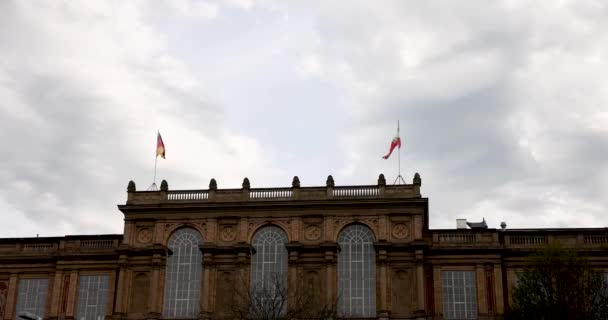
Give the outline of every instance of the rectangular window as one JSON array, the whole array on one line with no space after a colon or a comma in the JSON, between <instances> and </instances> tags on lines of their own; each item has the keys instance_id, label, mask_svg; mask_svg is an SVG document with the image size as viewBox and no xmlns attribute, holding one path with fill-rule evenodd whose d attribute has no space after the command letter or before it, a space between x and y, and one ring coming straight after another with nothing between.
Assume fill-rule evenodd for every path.
<instances>
[{"instance_id":1,"label":"rectangular window","mask_svg":"<svg viewBox=\"0 0 608 320\"><path fill-rule=\"evenodd\" d=\"M477 319L476 285L475 275L475 271L442 271L442 280L444 315L444 319Z\"/></svg>"},{"instance_id":2,"label":"rectangular window","mask_svg":"<svg viewBox=\"0 0 608 320\"><path fill-rule=\"evenodd\" d=\"M109 275L86 275L79 277L76 319L79 320L97 320L104 319L106 312L106 307L109 289Z\"/></svg>"},{"instance_id":3,"label":"rectangular window","mask_svg":"<svg viewBox=\"0 0 608 320\"><path fill-rule=\"evenodd\" d=\"M41 319L45 316L45 307L48 285L48 279L20 279L18 283L18 292L15 316L15 319L20 319L19 315L27 313L31 316Z\"/></svg>"}]
</instances>

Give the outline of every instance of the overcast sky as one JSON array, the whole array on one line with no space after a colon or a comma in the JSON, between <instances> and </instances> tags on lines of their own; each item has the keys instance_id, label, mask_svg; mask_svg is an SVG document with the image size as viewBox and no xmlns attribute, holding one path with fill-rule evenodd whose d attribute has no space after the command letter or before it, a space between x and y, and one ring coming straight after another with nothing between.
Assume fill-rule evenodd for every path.
<instances>
[{"instance_id":1,"label":"overcast sky","mask_svg":"<svg viewBox=\"0 0 608 320\"><path fill-rule=\"evenodd\" d=\"M221 189L239 187L246 175L254 187L290 186L293 175L298 175L303 186L324 185L328 173L333 175L337 185L375 184L381 172L391 184L397 174L397 159L382 160L395 133L397 120L401 120L402 173L409 184L415 172L422 174L422 194L430 200L430 228L454 228L456 218L486 219L491 228L506 220L509 228L548 227L608 227L608 1L280 1L234 0L212 1L0 1L0 134L3 140L0 161L0 237L52 236L70 234L122 233L123 216L115 205L125 203L127 181L134 180L139 190L145 190L153 180L156 130L160 129L165 142L167 159L158 161L158 180L166 179L171 189L205 189L213 176Z\"/></svg>"}]
</instances>

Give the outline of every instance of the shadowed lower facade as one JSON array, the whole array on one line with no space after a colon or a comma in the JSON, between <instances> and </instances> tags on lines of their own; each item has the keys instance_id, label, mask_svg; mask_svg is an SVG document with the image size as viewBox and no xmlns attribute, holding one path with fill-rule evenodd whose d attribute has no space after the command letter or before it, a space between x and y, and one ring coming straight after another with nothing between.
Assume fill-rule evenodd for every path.
<instances>
[{"instance_id":1,"label":"shadowed lower facade","mask_svg":"<svg viewBox=\"0 0 608 320\"><path fill-rule=\"evenodd\" d=\"M164 180L159 191L136 191L135 183L129 182L126 204L117 206L124 215L124 233L120 235L97 235L38 238L0 239L0 319L16 319L23 314L48 319L234 319L235 288L252 288L271 280L295 292L305 293L318 305L334 305L340 317L362 319L501 319L509 307L511 294L526 255L545 244L557 243L584 251L596 268L608 272L608 234L606 228L570 229L465 229L429 230L428 199L420 196L421 179L417 173L410 185L387 185L382 174L375 185L355 186L335 186L331 175L323 187L301 187L297 176L288 188L252 188L246 178L241 189L218 189L214 179L205 190L171 190Z\"/></svg>"}]
</instances>

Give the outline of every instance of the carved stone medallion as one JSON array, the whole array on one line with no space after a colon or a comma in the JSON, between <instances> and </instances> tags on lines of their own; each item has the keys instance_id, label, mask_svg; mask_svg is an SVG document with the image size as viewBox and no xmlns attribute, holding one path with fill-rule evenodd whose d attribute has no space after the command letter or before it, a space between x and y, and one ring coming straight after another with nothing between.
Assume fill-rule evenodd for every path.
<instances>
[{"instance_id":1,"label":"carved stone medallion","mask_svg":"<svg viewBox=\"0 0 608 320\"><path fill-rule=\"evenodd\" d=\"M398 239L402 239L409 238L410 235L409 224L402 223L398 223L393 226L392 230L392 234L394 238Z\"/></svg>"},{"instance_id":2,"label":"carved stone medallion","mask_svg":"<svg viewBox=\"0 0 608 320\"><path fill-rule=\"evenodd\" d=\"M141 229L140 229L137 235L137 240L138 242L143 244L148 243L152 240L152 233L150 229L148 228L143 228Z\"/></svg>"},{"instance_id":3,"label":"carved stone medallion","mask_svg":"<svg viewBox=\"0 0 608 320\"><path fill-rule=\"evenodd\" d=\"M306 227L304 235L307 240L317 240L320 238L321 234L321 230L318 226L314 225L311 225Z\"/></svg>"},{"instance_id":4,"label":"carved stone medallion","mask_svg":"<svg viewBox=\"0 0 608 320\"><path fill-rule=\"evenodd\" d=\"M233 226L224 226L221 231L220 236L221 240L225 242L230 242L235 240L236 236L236 232Z\"/></svg>"}]
</instances>

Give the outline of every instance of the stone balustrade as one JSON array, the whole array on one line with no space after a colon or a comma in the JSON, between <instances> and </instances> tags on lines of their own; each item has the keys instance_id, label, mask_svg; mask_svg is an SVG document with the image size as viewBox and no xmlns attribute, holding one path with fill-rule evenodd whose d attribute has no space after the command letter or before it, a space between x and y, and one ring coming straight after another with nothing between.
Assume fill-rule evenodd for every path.
<instances>
[{"instance_id":1,"label":"stone balustrade","mask_svg":"<svg viewBox=\"0 0 608 320\"><path fill-rule=\"evenodd\" d=\"M136 191L135 182L129 181L127 205L164 203L209 202L273 201L345 199L375 199L398 198L421 198L420 191L421 179L417 173L412 184L394 185L387 185L383 175L379 177L377 185L339 186L334 185L333 177L329 176L326 187L300 187L299 177L294 177L292 187L274 188L250 188L250 181L245 177L242 189L218 189L216 180L212 179L209 189L195 190L169 190L168 183L163 179L160 190L144 191Z\"/></svg>"},{"instance_id":2,"label":"stone balustrade","mask_svg":"<svg viewBox=\"0 0 608 320\"><path fill-rule=\"evenodd\" d=\"M558 244L564 247L579 248L588 248L600 246L608 247L608 229L538 229L534 231L513 229L504 231L495 229L475 230L471 229L433 230L429 230L432 234L432 245L435 247L484 247L493 246L508 249L533 249L552 244Z\"/></svg>"},{"instance_id":3,"label":"stone balustrade","mask_svg":"<svg viewBox=\"0 0 608 320\"><path fill-rule=\"evenodd\" d=\"M117 249L122 240L122 235L110 235L98 238L88 236L45 237L39 238L14 238L0 239L0 253L20 255L25 254L42 254L46 255L50 254L86 251L111 250Z\"/></svg>"}]
</instances>

